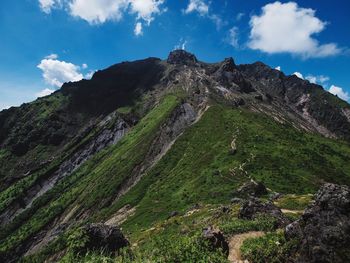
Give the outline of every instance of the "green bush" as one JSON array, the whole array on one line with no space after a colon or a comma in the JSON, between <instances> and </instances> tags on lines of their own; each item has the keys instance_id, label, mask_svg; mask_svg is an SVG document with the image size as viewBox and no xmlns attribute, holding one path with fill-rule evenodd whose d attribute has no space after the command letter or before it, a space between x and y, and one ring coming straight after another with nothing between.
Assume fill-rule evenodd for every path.
<instances>
[{"instance_id":1,"label":"green bush","mask_svg":"<svg viewBox=\"0 0 350 263\"><path fill-rule=\"evenodd\" d=\"M281 263L286 262L290 255L291 251L295 248L297 244L297 240L286 241L285 237L283 232L277 232L275 233L269 233L262 237L249 239L245 240L241 248L242 257L250 262L259 263Z\"/></svg>"},{"instance_id":2,"label":"green bush","mask_svg":"<svg viewBox=\"0 0 350 263\"><path fill-rule=\"evenodd\" d=\"M272 231L275 229L276 225L276 219L268 216L261 216L253 220L247 220L239 219L235 218L227 222L223 223L220 225L220 229L227 235L242 233L250 231Z\"/></svg>"}]
</instances>

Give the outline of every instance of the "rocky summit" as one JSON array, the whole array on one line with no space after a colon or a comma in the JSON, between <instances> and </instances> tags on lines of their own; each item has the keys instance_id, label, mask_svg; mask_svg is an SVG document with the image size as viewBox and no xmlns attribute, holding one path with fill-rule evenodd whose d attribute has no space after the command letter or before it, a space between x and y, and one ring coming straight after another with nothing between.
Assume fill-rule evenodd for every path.
<instances>
[{"instance_id":1,"label":"rocky summit","mask_svg":"<svg viewBox=\"0 0 350 263\"><path fill-rule=\"evenodd\" d=\"M173 50L165 60L154 58L120 63L96 72L91 79L66 83L51 95L0 112L0 262L229 262L339 262L350 262L349 240L350 130L350 105L317 85L293 75L289 76L260 62L238 65L232 57L216 63L206 63L184 50Z\"/></svg>"}]
</instances>

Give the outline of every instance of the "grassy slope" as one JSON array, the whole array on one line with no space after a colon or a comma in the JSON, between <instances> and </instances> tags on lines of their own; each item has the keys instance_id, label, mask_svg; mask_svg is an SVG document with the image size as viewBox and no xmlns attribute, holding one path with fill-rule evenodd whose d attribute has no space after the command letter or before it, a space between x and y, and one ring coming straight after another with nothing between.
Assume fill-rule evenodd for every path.
<instances>
[{"instance_id":1,"label":"grassy slope","mask_svg":"<svg viewBox=\"0 0 350 263\"><path fill-rule=\"evenodd\" d=\"M28 212L29 216L17 219L13 224L8 226L0 231L8 234L5 236L1 235L2 240L0 244L0 254L12 251L45 226L55 218L64 212L67 208L75 203L81 208L99 209L99 205L103 204L103 201L113 198L113 194L123 180L130 175L134 167L142 161L159 127L178 104L178 99L174 96L168 96L153 110L126 136L116 145L100 152L69 177L64 180L47 193L37 200L33 206L34 213Z\"/></svg>"},{"instance_id":2,"label":"grassy slope","mask_svg":"<svg viewBox=\"0 0 350 263\"><path fill-rule=\"evenodd\" d=\"M123 230L130 234L131 241L136 241L143 235L143 231L156 224L160 224L168 217L170 212L175 210L184 212L195 203L220 204L229 202L233 190L249 178L245 173L236 168L245 163L244 170L252 177L263 182L274 191L303 194L314 192L322 181L329 181L350 184L350 145L318 136L300 132L288 125L281 125L267 117L240 109L233 109L217 105L212 106L203 116L201 120L188 129L177 141L170 150L136 186L116 203L108 206L120 182L130 174L135 165L142 161L159 126L179 102L175 97L169 96L149 114L117 145L98 154L79 169L70 178L71 182L65 181L50 192L65 193L47 205L40 209L30 219L23 222L22 226L10 234L0 245L0 251L10 251L38 231L54 218L75 205L94 212L91 221L101 221L108 218L125 204L137 205L136 213L123 224ZM233 155L230 144L236 136L237 152Z\"/></svg>"},{"instance_id":3,"label":"grassy slope","mask_svg":"<svg viewBox=\"0 0 350 263\"><path fill-rule=\"evenodd\" d=\"M244 162L248 162L245 169L252 178L263 181L271 190L287 193L314 193L320 184L325 181L350 184L350 149L349 145L315 135L300 132L289 126L279 124L267 117L242 110L235 110L218 106L212 106L205 114L200 121L187 130L177 141L168 153L137 186L133 189L113 208L107 209L112 212L126 204L138 205L135 215L122 226L136 237L139 231L149 227L155 222L164 220L172 210L184 211L195 203L228 203L233 190L248 178L243 172L230 173L230 169L237 167ZM237 137L237 153L233 155L230 151L230 144L235 133Z\"/></svg>"}]
</instances>

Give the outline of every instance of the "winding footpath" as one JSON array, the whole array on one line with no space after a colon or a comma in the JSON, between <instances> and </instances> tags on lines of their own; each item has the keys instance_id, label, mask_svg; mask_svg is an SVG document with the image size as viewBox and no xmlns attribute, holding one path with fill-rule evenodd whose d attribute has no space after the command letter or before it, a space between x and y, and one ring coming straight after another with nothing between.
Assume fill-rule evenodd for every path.
<instances>
[{"instance_id":1,"label":"winding footpath","mask_svg":"<svg viewBox=\"0 0 350 263\"><path fill-rule=\"evenodd\" d=\"M241 254L240 249L244 241L249 238L257 238L265 235L265 233L261 231L250 231L252 232L248 232L232 236L229 240L229 254L228 258L229 262L234 263L248 263L248 260L244 260L241 258Z\"/></svg>"}]
</instances>

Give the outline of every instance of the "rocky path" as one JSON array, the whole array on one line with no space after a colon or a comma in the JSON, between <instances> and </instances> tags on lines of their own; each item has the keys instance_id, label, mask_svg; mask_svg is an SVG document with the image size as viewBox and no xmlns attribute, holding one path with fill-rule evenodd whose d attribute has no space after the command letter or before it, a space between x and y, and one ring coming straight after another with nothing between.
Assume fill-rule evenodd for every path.
<instances>
[{"instance_id":1,"label":"rocky path","mask_svg":"<svg viewBox=\"0 0 350 263\"><path fill-rule=\"evenodd\" d=\"M234 263L248 263L248 261L241 258L240 248L245 240L249 238L256 238L265 235L265 233L261 231L253 231L251 232L250 232L239 234L232 236L229 240L229 254L228 258L229 262Z\"/></svg>"},{"instance_id":2,"label":"rocky path","mask_svg":"<svg viewBox=\"0 0 350 263\"><path fill-rule=\"evenodd\" d=\"M285 209L281 209L282 213L286 213L297 214L303 214L304 210L295 210Z\"/></svg>"}]
</instances>

